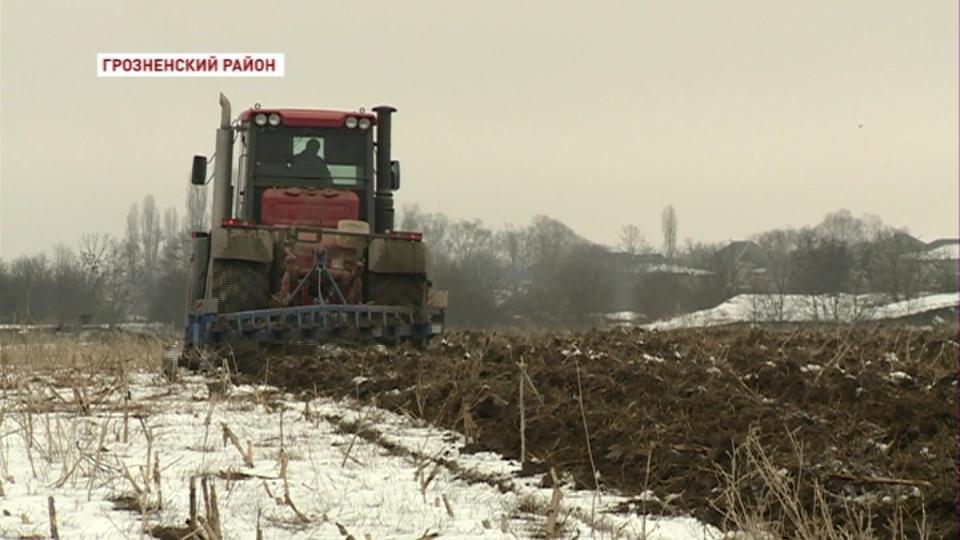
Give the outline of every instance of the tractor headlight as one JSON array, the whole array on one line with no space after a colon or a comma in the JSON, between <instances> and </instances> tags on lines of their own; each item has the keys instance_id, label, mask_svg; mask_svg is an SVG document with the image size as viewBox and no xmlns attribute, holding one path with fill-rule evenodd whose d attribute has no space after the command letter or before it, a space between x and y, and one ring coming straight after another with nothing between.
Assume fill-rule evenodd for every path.
<instances>
[{"instance_id":1,"label":"tractor headlight","mask_svg":"<svg viewBox=\"0 0 960 540\"><path fill-rule=\"evenodd\" d=\"M349 128L350 129L356 128L358 124L358 121L356 117L354 117L350 116L346 118L345 123L345 127Z\"/></svg>"},{"instance_id":2,"label":"tractor headlight","mask_svg":"<svg viewBox=\"0 0 960 540\"><path fill-rule=\"evenodd\" d=\"M281 119L278 113L271 113L268 118L268 121L270 125L275 127L279 125L281 123Z\"/></svg>"},{"instance_id":3,"label":"tractor headlight","mask_svg":"<svg viewBox=\"0 0 960 540\"><path fill-rule=\"evenodd\" d=\"M262 127L262 126L266 125L267 121L267 117L264 113L259 113L254 116L254 120L255 124Z\"/></svg>"},{"instance_id":4,"label":"tractor headlight","mask_svg":"<svg viewBox=\"0 0 960 540\"><path fill-rule=\"evenodd\" d=\"M360 119L359 120L358 125L361 130L365 130L370 128L371 124L371 122L369 118L362 118Z\"/></svg>"}]
</instances>

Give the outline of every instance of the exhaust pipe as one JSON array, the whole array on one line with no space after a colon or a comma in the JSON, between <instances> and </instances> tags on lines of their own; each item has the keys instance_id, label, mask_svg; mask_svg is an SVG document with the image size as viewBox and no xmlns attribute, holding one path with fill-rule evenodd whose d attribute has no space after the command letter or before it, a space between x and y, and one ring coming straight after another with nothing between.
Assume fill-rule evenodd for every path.
<instances>
[{"instance_id":1,"label":"exhaust pipe","mask_svg":"<svg viewBox=\"0 0 960 540\"><path fill-rule=\"evenodd\" d=\"M373 108L377 115L377 144L376 167L376 188L374 204L375 208L374 233L382 233L394 229L394 206L391 177L391 118L396 109L386 104Z\"/></svg>"},{"instance_id":2,"label":"exhaust pipe","mask_svg":"<svg viewBox=\"0 0 960 540\"><path fill-rule=\"evenodd\" d=\"M219 129L217 130L216 141L212 214L212 227L220 227L223 219L231 217L232 203L231 195L233 139L233 131L231 127L231 105L229 100L224 94L220 92L219 101L221 108L221 120Z\"/></svg>"}]
</instances>

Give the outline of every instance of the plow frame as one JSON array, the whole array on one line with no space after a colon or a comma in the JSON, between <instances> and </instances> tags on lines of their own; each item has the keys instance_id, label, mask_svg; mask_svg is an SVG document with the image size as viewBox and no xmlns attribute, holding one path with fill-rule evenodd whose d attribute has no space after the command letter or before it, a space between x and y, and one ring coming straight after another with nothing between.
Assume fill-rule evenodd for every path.
<instances>
[{"instance_id":1,"label":"plow frame","mask_svg":"<svg viewBox=\"0 0 960 540\"><path fill-rule=\"evenodd\" d=\"M392 343L403 341L424 341L443 332L444 310L432 310L429 321L417 323L414 308L402 306L325 304L252 310L227 313L192 313L187 315L184 350L242 343L273 344L318 343L338 339Z\"/></svg>"}]
</instances>

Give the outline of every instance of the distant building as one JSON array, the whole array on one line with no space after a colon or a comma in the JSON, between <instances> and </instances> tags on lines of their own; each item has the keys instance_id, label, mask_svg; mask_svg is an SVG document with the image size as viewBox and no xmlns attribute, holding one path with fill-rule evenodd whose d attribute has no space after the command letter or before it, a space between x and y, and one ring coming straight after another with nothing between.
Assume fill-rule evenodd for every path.
<instances>
[{"instance_id":1,"label":"distant building","mask_svg":"<svg viewBox=\"0 0 960 540\"><path fill-rule=\"evenodd\" d=\"M905 232L899 231L893 234L892 242L901 249L908 252L918 252L925 251L928 247L930 245Z\"/></svg>"},{"instance_id":2,"label":"distant building","mask_svg":"<svg viewBox=\"0 0 960 540\"><path fill-rule=\"evenodd\" d=\"M774 286L767 273L768 255L766 251L753 241L740 240L733 241L716 252L715 259L715 265L721 278L728 288L728 294L773 292Z\"/></svg>"},{"instance_id":3,"label":"distant building","mask_svg":"<svg viewBox=\"0 0 960 540\"><path fill-rule=\"evenodd\" d=\"M960 239L950 238L945 238L932 241L925 245L923 249L916 251L916 259L923 260L950 261L955 263L960 261Z\"/></svg>"},{"instance_id":4,"label":"distant building","mask_svg":"<svg viewBox=\"0 0 960 540\"><path fill-rule=\"evenodd\" d=\"M746 265L757 268L761 268L765 267L767 260L767 254L759 245L752 241L741 240L739 241L733 241L726 246L720 249L717 253L718 258L731 264Z\"/></svg>"},{"instance_id":5,"label":"distant building","mask_svg":"<svg viewBox=\"0 0 960 540\"><path fill-rule=\"evenodd\" d=\"M903 256L916 262L919 266L919 270L923 276L926 286L938 291L949 291L956 290L960 277L960 239L950 238L945 238L932 241Z\"/></svg>"}]
</instances>

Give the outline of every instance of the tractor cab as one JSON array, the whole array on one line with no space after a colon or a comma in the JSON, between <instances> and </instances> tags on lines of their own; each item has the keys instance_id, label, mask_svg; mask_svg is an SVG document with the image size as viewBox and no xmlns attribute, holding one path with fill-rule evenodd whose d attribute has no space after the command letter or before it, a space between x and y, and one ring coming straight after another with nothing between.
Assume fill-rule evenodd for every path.
<instances>
[{"instance_id":1,"label":"tractor cab","mask_svg":"<svg viewBox=\"0 0 960 540\"><path fill-rule=\"evenodd\" d=\"M375 188L374 166L375 150L373 134L377 116L363 112L287 109L254 109L245 110L239 117L239 146L241 153L238 170L242 187L236 198L235 204L241 217L259 223L275 218L277 213L264 212L265 207L276 209L283 206L286 198L296 199L304 194L325 193L323 200L331 199L331 215L308 211L302 216L287 214L283 218L305 225L311 224L335 228L334 217L370 222L373 211ZM346 201L351 210L348 216L332 208L343 210ZM289 210L298 206L291 201Z\"/></svg>"}]
</instances>

